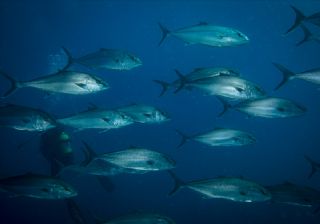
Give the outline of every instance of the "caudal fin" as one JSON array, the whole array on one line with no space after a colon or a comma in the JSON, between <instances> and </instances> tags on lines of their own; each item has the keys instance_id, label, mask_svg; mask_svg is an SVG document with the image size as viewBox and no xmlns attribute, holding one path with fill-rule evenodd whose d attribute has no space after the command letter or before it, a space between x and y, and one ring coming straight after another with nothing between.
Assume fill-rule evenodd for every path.
<instances>
[{"instance_id":1,"label":"caudal fin","mask_svg":"<svg viewBox=\"0 0 320 224\"><path fill-rule=\"evenodd\" d=\"M82 166L86 166L88 164L96 157L97 157L97 155L94 150L90 147L88 143L84 141L82 141L85 146L85 149L83 151L85 156L85 160L81 163Z\"/></svg>"},{"instance_id":2,"label":"caudal fin","mask_svg":"<svg viewBox=\"0 0 320 224\"><path fill-rule=\"evenodd\" d=\"M301 23L301 27L302 29L304 34L304 38L300 41L297 43L296 42L296 46L299 46L306 42L311 40L312 38L312 34L308 28L302 24Z\"/></svg>"},{"instance_id":3,"label":"caudal fin","mask_svg":"<svg viewBox=\"0 0 320 224\"><path fill-rule=\"evenodd\" d=\"M167 28L162 25L163 24L158 23L159 26L162 32L162 37L158 45L159 47L161 45L164 40L170 32Z\"/></svg>"},{"instance_id":4,"label":"caudal fin","mask_svg":"<svg viewBox=\"0 0 320 224\"><path fill-rule=\"evenodd\" d=\"M283 77L282 81L275 87L275 90L277 90L285 84L293 77L295 76L295 73L294 73L283 66L279 64L275 63L272 64L282 73Z\"/></svg>"},{"instance_id":5,"label":"caudal fin","mask_svg":"<svg viewBox=\"0 0 320 224\"><path fill-rule=\"evenodd\" d=\"M190 139L191 138L180 131L178 130L175 131L181 136L181 140L179 144L176 148L180 148L182 146L186 143L186 141Z\"/></svg>"},{"instance_id":6,"label":"caudal fin","mask_svg":"<svg viewBox=\"0 0 320 224\"><path fill-rule=\"evenodd\" d=\"M159 97L164 95L169 88L170 87L170 83L158 80L154 80L154 82L160 84L162 88L161 92L159 96Z\"/></svg>"},{"instance_id":7,"label":"caudal fin","mask_svg":"<svg viewBox=\"0 0 320 224\"><path fill-rule=\"evenodd\" d=\"M65 70L69 68L75 61L73 57L72 56L72 55L68 49L62 46L63 47L61 47L65 54L66 54L67 58L67 64L61 69L64 70Z\"/></svg>"},{"instance_id":8,"label":"caudal fin","mask_svg":"<svg viewBox=\"0 0 320 224\"><path fill-rule=\"evenodd\" d=\"M112 181L109 177L105 176L96 176L97 179L100 184L104 189L105 190L108 192L110 192L114 191L115 187Z\"/></svg>"},{"instance_id":9,"label":"caudal fin","mask_svg":"<svg viewBox=\"0 0 320 224\"><path fill-rule=\"evenodd\" d=\"M168 172L174 181L174 188L170 191L168 195L170 196L174 194L182 187L186 185L186 183L185 183L176 176L175 173L169 170Z\"/></svg>"},{"instance_id":10,"label":"caudal fin","mask_svg":"<svg viewBox=\"0 0 320 224\"><path fill-rule=\"evenodd\" d=\"M285 35L289 33L299 26L306 17L302 12L293 6L290 7L294 10L295 14L295 16L296 16L294 24L285 32Z\"/></svg>"},{"instance_id":11,"label":"caudal fin","mask_svg":"<svg viewBox=\"0 0 320 224\"><path fill-rule=\"evenodd\" d=\"M19 88L19 82L18 82L13 78L9 75L2 71L0 71L0 75L1 75L9 81L11 85L10 89L4 93L3 97L6 97L10 95L14 92Z\"/></svg>"},{"instance_id":12,"label":"caudal fin","mask_svg":"<svg viewBox=\"0 0 320 224\"><path fill-rule=\"evenodd\" d=\"M178 88L174 91L174 93L178 93L180 90L184 88L188 81L187 79L179 70L175 69L175 71L177 75L179 78L180 83L178 84L180 84Z\"/></svg>"},{"instance_id":13,"label":"caudal fin","mask_svg":"<svg viewBox=\"0 0 320 224\"><path fill-rule=\"evenodd\" d=\"M317 171L319 167L320 169L320 164L319 164L310 158L310 157L306 155L304 156L307 161L308 161L311 166L311 171L308 177L309 178L311 178Z\"/></svg>"},{"instance_id":14,"label":"caudal fin","mask_svg":"<svg viewBox=\"0 0 320 224\"><path fill-rule=\"evenodd\" d=\"M223 107L222 111L216 116L220 117L223 116L231 107L232 109L232 105L227 101L223 98L221 97L217 97L220 102L222 103Z\"/></svg>"}]
</instances>

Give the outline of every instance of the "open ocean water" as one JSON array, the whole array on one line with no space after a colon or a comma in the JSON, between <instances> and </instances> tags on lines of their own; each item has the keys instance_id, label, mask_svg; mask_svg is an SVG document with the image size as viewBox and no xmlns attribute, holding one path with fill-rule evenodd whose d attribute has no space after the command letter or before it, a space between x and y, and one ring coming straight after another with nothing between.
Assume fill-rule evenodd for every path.
<instances>
[{"instance_id":1,"label":"open ocean water","mask_svg":"<svg viewBox=\"0 0 320 224\"><path fill-rule=\"evenodd\" d=\"M83 130L62 126L70 136L75 165L84 160L82 140L86 142L99 154L121 150L132 147L142 147L163 153L176 162L173 172L184 181L189 181L219 177L234 177L251 180L263 186L275 185L289 182L298 185L308 186L320 191L320 175L317 171L310 179L311 166L305 158L307 156L320 163L320 137L319 133L320 95L320 85L297 79L291 80L279 89L274 90L282 78L281 72L271 63L279 63L295 73L320 68L320 14L318 18L318 24L307 21L303 22L313 35L314 39L296 46L305 36L300 26L284 36L284 34L295 21L294 6L307 16L320 12L320 0L295 1L291 0L232 0L184 0L154 0L66 0L46 1L0 0L0 69L18 81L27 81L60 71L69 60L61 47L67 48L75 59L103 48L126 50L141 59L143 64L129 70L94 69L75 63L71 64L68 70L86 72L101 78L110 85L109 89L88 95L56 93L51 94L34 88L20 88L12 94L0 99L3 106L7 103L26 106L43 110L56 119L61 118L87 110L90 106L113 109L133 104L143 104L157 107L169 117L168 121L150 124L138 123L106 131L93 129ZM115 189L105 190L94 176L72 172L63 172L59 177L74 187L79 194L73 198L79 209L77 213L81 218L75 219L69 211L65 200L54 200L38 199L0 192L0 224L31 223L94 223L97 216L106 221L129 214L157 213L171 218L177 224L250 223L320 223L320 213L314 212L320 205L320 198L310 207L278 203L271 199L266 201L247 203L204 196L189 189L183 188L171 196L167 195L174 188L174 181L166 171L141 174L122 174L109 177ZM216 96L205 94L197 89L183 90L177 93L171 88L160 98L161 86L153 80L171 82L177 79L174 69L186 74L199 67L224 67L231 68L241 73L240 77L257 84L265 91L267 96L290 99L307 109L302 116L272 119L250 116L232 109L219 118L223 106ZM50 167L40 150L41 133L2 127L0 131L0 178L30 173L50 175ZM159 47L158 44L162 36L158 22L171 31L202 23L234 28L249 36L250 42L239 46L219 47L188 43L169 34ZM238 147L214 147L195 141L188 141L177 150L181 138L176 129L190 136L209 131L215 128L229 128L242 130L251 133L256 139L256 143ZM11 87L8 78L0 76L0 90L3 95ZM303 199L307 202L320 197L319 193ZM127 223L161 223L137 221ZM155 161L147 161L149 166ZM247 195L240 190L240 195Z\"/></svg>"}]
</instances>

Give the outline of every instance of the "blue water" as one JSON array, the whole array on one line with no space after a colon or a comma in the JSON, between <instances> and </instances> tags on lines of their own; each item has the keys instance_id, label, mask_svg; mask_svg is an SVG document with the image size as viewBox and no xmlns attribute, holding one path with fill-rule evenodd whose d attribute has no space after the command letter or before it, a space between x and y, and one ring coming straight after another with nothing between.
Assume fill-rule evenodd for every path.
<instances>
[{"instance_id":1,"label":"blue water","mask_svg":"<svg viewBox=\"0 0 320 224\"><path fill-rule=\"evenodd\" d=\"M289 5L294 5L307 15L320 11L320 1L266 1L178 1L70 0L44 1L1 0L0 5L0 67L18 80L27 80L47 74L62 65L64 60L60 47L65 46L77 57L104 47L126 49L142 58L143 66L127 71L94 71L110 83L111 89L97 94L85 96L47 95L40 91L32 89L20 89L5 101L43 109L58 118L85 110L90 102L109 109L133 103L143 103L158 107L170 114L171 120L162 124L134 125L100 134L96 131L71 132L77 162L83 160L81 140L87 140L98 153L123 149L132 145L153 149L170 155L177 163L176 174L184 180L192 180L220 176L242 176L265 185L279 184L288 181L320 189L320 173L309 179L310 166L304 158L305 153L320 162L319 116L320 112L319 102L320 94L318 86L299 80L292 81L277 91L272 90L282 78L271 62L278 62L297 72L320 67L319 43L309 42L299 47L294 46L303 36L300 28L286 36L282 35L294 21L294 14ZM111 178L117 188L112 192L106 192L93 177L84 175L65 179L77 188L79 195L76 200L90 224L93 214L109 219L116 216L137 211L157 212L171 217L177 224L200 223L319 223L320 216L312 214L312 209L274 204L269 202L244 204L224 200L204 199L197 193L184 189L171 197L167 196L174 183L165 171L142 175L122 175ZM176 95L170 91L162 97L158 97L161 89L152 79L171 81L177 79L173 69L178 69L185 74L197 67L207 67L211 66L230 67L241 72L245 78L261 85L270 95L291 99L307 107L308 111L304 116L285 119L248 118L243 114L231 111L221 118L216 117L223 107L214 96L205 96L197 92L182 91ZM29 139L33 134L1 128L0 175L7 176L30 172L48 174L50 169L39 151L39 139L35 138L21 150L17 150L18 143ZM251 41L248 45L226 48L216 48L198 45L187 45L182 41L169 36L159 48L158 45L162 33L156 23L160 22L171 30L202 22L237 28L249 36ZM0 194L0 223L73 223L63 201L36 200L28 198L10 198ZM175 149L181 140L174 130L178 129L191 134L207 131L215 127L237 128L253 133L258 140L257 144L238 148L212 148L196 142L189 142L180 149ZM1 78L0 90L4 93L9 87L9 83ZM320 33L319 28L309 25L313 31ZM51 55L57 54L55 66Z\"/></svg>"}]
</instances>

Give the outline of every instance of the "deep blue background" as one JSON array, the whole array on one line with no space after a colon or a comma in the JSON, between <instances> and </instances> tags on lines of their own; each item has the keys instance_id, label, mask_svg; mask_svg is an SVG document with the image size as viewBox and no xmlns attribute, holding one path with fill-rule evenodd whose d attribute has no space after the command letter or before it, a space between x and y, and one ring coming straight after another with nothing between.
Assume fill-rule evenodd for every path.
<instances>
[{"instance_id":1,"label":"deep blue background","mask_svg":"<svg viewBox=\"0 0 320 224\"><path fill-rule=\"evenodd\" d=\"M65 46L77 57L102 47L126 49L138 55L143 61L143 66L126 72L103 71L95 72L111 84L111 89L98 94L87 96L73 96L57 95L48 97L42 92L31 89L20 89L6 101L44 109L59 118L86 109L89 103L111 108L132 103L144 103L159 107L170 114L172 121L157 125L136 125L100 134L94 130L74 133L72 137L78 161L82 160L80 139L85 139L100 153L122 149L132 145L140 146L164 152L177 161L176 173L185 181L222 175L245 177L267 185L289 181L320 189L320 173L307 180L310 168L303 156L307 154L320 162L319 116L320 112L319 102L320 96L319 87L299 80L292 81L277 92L272 91L282 76L270 63L278 62L297 72L320 66L320 45L311 41L297 48L294 44L304 37L300 28L286 36L282 35L294 21L294 13L289 7L292 3L308 15L320 11L319 1L155 1L67 0L43 1L1 0L0 5L0 67L19 80L27 80L47 74L52 68L47 64L51 54L61 54L60 47ZM163 213L171 217L178 223L319 223L320 215L312 215L310 210L267 203L244 204L221 200L205 199L191 191L183 190L172 197L166 196L174 184L166 172L143 175L123 175L112 178L117 187L113 193L106 193L92 176L81 176L68 180L81 192L76 200L89 218L90 212L106 218L138 210ZM199 93L183 91L175 96L171 91L159 99L160 87L151 81L155 79L171 81L177 78L172 70L176 68L185 73L190 72L194 67L225 66L239 70L245 78L260 84L271 95L292 99L309 108L304 117L271 120L258 118L249 118L233 110L220 119L216 116L222 107L215 97L204 96ZM197 45L187 46L180 40L168 37L161 46L156 46L162 35L156 23L160 22L172 30L194 24L201 21L237 28L249 36L252 42L243 46L227 48L215 48ZM8 198L2 194L0 200L0 223L72 223L63 201L45 201L22 198ZM49 168L38 149L38 138L19 151L16 147L18 143L29 138L32 134L1 128L0 175L6 176L28 172L49 173ZM180 140L175 128L191 134L209 130L215 127L239 128L254 133L258 140L257 144L239 148L211 148L195 142L189 142L180 150L174 149ZM1 78L0 91L5 92L9 83ZM313 31L320 33L320 29L310 25Z\"/></svg>"}]
</instances>

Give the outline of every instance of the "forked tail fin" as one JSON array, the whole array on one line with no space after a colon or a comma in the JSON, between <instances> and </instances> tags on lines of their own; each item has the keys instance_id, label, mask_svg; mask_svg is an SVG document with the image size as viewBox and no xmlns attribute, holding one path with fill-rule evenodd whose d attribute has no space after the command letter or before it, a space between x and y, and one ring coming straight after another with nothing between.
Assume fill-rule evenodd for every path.
<instances>
[{"instance_id":1,"label":"forked tail fin","mask_svg":"<svg viewBox=\"0 0 320 224\"><path fill-rule=\"evenodd\" d=\"M161 92L159 96L162 96L166 93L170 86L170 83L158 80L154 80L154 82L160 84L162 88Z\"/></svg>"},{"instance_id":2,"label":"forked tail fin","mask_svg":"<svg viewBox=\"0 0 320 224\"><path fill-rule=\"evenodd\" d=\"M294 73L283 66L279 64L275 63L272 64L282 73L283 77L282 81L275 87L275 90L277 90L285 84L293 77L295 76L295 73Z\"/></svg>"},{"instance_id":3,"label":"forked tail fin","mask_svg":"<svg viewBox=\"0 0 320 224\"><path fill-rule=\"evenodd\" d=\"M168 195L170 196L174 194L182 187L186 185L186 183L185 183L176 176L175 173L169 170L168 172L174 181L174 188L170 191Z\"/></svg>"},{"instance_id":4,"label":"forked tail fin","mask_svg":"<svg viewBox=\"0 0 320 224\"><path fill-rule=\"evenodd\" d=\"M65 70L69 68L75 61L75 60L72 55L68 49L62 46L63 47L61 47L65 54L66 54L67 58L67 63L63 68L62 70Z\"/></svg>"},{"instance_id":5,"label":"forked tail fin","mask_svg":"<svg viewBox=\"0 0 320 224\"><path fill-rule=\"evenodd\" d=\"M159 47L161 45L164 40L170 32L167 28L162 25L163 24L158 23L159 26L162 32L162 37L158 45Z\"/></svg>"},{"instance_id":6,"label":"forked tail fin","mask_svg":"<svg viewBox=\"0 0 320 224\"><path fill-rule=\"evenodd\" d=\"M223 107L222 111L216 116L220 117L223 116L231 107L232 109L232 105L227 101L223 98L221 97L217 97L220 102L222 103Z\"/></svg>"},{"instance_id":7,"label":"forked tail fin","mask_svg":"<svg viewBox=\"0 0 320 224\"><path fill-rule=\"evenodd\" d=\"M317 171L320 167L320 164L311 159L309 156L306 155L304 156L307 161L308 161L311 166L311 171L308 177L309 178L311 178Z\"/></svg>"},{"instance_id":8,"label":"forked tail fin","mask_svg":"<svg viewBox=\"0 0 320 224\"><path fill-rule=\"evenodd\" d=\"M293 6L290 7L294 10L295 14L295 16L296 16L294 24L285 32L285 35L289 33L299 26L306 17L302 12Z\"/></svg>"},{"instance_id":9,"label":"forked tail fin","mask_svg":"<svg viewBox=\"0 0 320 224\"><path fill-rule=\"evenodd\" d=\"M181 140L179 144L176 148L179 148L184 145L187 141L188 140L192 137L190 137L188 136L181 132L182 131L176 130L177 133L181 136Z\"/></svg>"},{"instance_id":10,"label":"forked tail fin","mask_svg":"<svg viewBox=\"0 0 320 224\"><path fill-rule=\"evenodd\" d=\"M296 46L299 46L306 42L311 40L313 35L312 34L310 31L305 25L301 24L301 28L302 28L304 34L304 38L300 41L297 43L296 42Z\"/></svg>"},{"instance_id":11,"label":"forked tail fin","mask_svg":"<svg viewBox=\"0 0 320 224\"><path fill-rule=\"evenodd\" d=\"M6 73L2 71L0 71L0 75L7 79L10 83L11 85L10 89L5 92L3 96L4 97L6 97L10 95L14 92L20 87L20 83L13 78L9 75Z\"/></svg>"},{"instance_id":12,"label":"forked tail fin","mask_svg":"<svg viewBox=\"0 0 320 224\"><path fill-rule=\"evenodd\" d=\"M180 83L179 84L178 88L174 91L174 93L178 93L179 91L183 89L188 82L187 78L178 70L176 68L175 71L177 75L179 78Z\"/></svg>"}]
</instances>

